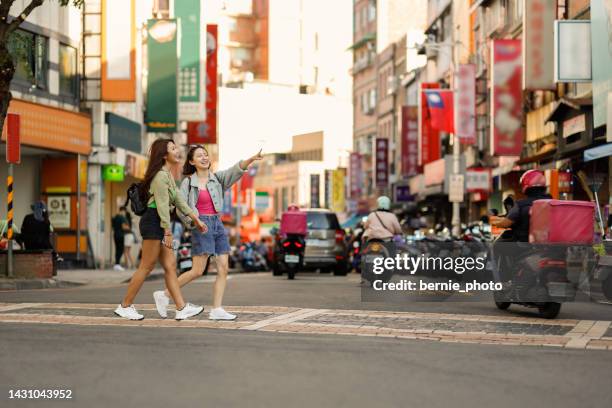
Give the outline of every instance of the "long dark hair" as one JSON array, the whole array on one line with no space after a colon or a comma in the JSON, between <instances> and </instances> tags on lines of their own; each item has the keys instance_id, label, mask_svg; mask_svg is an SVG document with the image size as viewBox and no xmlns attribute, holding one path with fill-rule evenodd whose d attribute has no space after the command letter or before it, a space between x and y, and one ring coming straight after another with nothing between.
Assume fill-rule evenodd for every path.
<instances>
[{"instance_id":1,"label":"long dark hair","mask_svg":"<svg viewBox=\"0 0 612 408\"><path fill-rule=\"evenodd\" d=\"M197 170L194 165L190 163L193 159L195 152L199 149L203 149L208 156L208 150L202 145L194 145L189 148L186 160L184 164L182 174L185 176L190 176L194 174ZM208 168L210 169L211 164Z\"/></svg>"},{"instance_id":2,"label":"long dark hair","mask_svg":"<svg viewBox=\"0 0 612 408\"><path fill-rule=\"evenodd\" d=\"M166 163L166 157L168 153L168 145L175 142L171 139L157 139L152 144L149 151L149 160L145 176L140 189L141 197L145 202L148 199L150 186L154 178Z\"/></svg>"}]
</instances>

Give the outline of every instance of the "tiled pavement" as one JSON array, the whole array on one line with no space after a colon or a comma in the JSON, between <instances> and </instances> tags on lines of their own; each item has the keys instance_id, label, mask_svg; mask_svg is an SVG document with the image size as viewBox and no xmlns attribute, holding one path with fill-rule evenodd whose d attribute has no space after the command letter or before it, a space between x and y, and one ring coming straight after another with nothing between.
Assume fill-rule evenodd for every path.
<instances>
[{"instance_id":1,"label":"tiled pavement","mask_svg":"<svg viewBox=\"0 0 612 408\"><path fill-rule=\"evenodd\" d=\"M231 322L217 322L206 320L206 313L194 319L179 322L171 319L160 319L153 305L137 305L137 309L146 316L144 321L128 321L113 316L114 305L109 304L41 303L0 303L0 328L2 323L24 323L84 325L97 326L125 326L226 329L290 333L388 337L405 340L424 340L445 342L511 345L522 345L584 349L612 350L612 326L610 321L568 320L547 320L525 317L427 313L336 310L257 306L227 307L228 311L238 314L238 320Z\"/></svg>"}]
</instances>

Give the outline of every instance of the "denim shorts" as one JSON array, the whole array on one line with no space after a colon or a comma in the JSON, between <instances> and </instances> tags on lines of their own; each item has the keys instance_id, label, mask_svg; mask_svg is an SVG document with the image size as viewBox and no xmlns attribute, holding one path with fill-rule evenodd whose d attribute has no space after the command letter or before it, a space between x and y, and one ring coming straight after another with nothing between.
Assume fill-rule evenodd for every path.
<instances>
[{"instance_id":1,"label":"denim shorts","mask_svg":"<svg viewBox=\"0 0 612 408\"><path fill-rule=\"evenodd\" d=\"M216 215L202 215L198 218L208 226L208 232L203 234L197 229L192 230L192 234L191 238L192 242L192 255L196 256L201 255L214 255L229 254L230 248L228 237L224 226L220 219L220 217Z\"/></svg>"},{"instance_id":2,"label":"denim shorts","mask_svg":"<svg viewBox=\"0 0 612 408\"><path fill-rule=\"evenodd\" d=\"M143 240L159 240L161 241L164 237L164 231L161 225L161 220L159 216L156 208L151 208L149 207L141 218L139 222L139 226L141 235Z\"/></svg>"}]
</instances>

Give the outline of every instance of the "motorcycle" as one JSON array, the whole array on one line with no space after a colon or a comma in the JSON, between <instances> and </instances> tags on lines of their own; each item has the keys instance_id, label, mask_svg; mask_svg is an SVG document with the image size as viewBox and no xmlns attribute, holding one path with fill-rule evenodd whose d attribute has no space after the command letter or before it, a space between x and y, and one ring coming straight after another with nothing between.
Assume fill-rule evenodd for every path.
<instances>
[{"instance_id":1,"label":"motorcycle","mask_svg":"<svg viewBox=\"0 0 612 408\"><path fill-rule=\"evenodd\" d=\"M278 258L274 266L274 271L275 275L281 275L283 270L287 270L288 279L290 280L294 279L297 271L302 267L304 262L305 242L303 235L291 234L279 240Z\"/></svg>"}]
</instances>

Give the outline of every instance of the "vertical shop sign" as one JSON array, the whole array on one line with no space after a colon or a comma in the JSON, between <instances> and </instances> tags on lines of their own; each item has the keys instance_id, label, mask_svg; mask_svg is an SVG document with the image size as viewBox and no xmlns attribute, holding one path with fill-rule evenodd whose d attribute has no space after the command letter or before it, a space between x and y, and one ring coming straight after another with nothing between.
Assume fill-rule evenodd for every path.
<instances>
[{"instance_id":1,"label":"vertical shop sign","mask_svg":"<svg viewBox=\"0 0 612 408\"><path fill-rule=\"evenodd\" d=\"M204 119L205 111L203 101L203 88L202 80L204 76L202 70L204 57L201 45L203 30L201 22L201 15L200 0L182 0L174 2L174 15L180 26L180 49L178 82L179 86L179 120L195 121Z\"/></svg>"},{"instance_id":2,"label":"vertical shop sign","mask_svg":"<svg viewBox=\"0 0 612 408\"><path fill-rule=\"evenodd\" d=\"M456 134L461 144L472 144L476 143L476 67L472 64L459 65L458 76L458 86L456 98L456 107L455 111L456 115L455 121L456 129Z\"/></svg>"},{"instance_id":3,"label":"vertical shop sign","mask_svg":"<svg viewBox=\"0 0 612 408\"><path fill-rule=\"evenodd\" d=\"M136 45L135 0L102 0L101 7L102 14L101 57L102 62L101 79L101 100L108 101L132 102L136 100L136 75L135 71Z\"/></svg>"},{"instance_id":4,"label":"vertical shop sign","mask_svg":"<svg viewBox=\"0 0 612 408\"><path fill-rule=\"evenodd\" d=\"M592 59L593 81L593 122L595 128L606 125L608 112L612 107L608 106L608 100L612 99L612 1L608 0L591 0ZM607 141L612 143L612 125L608 124L607 131Z\"/></svg>"},{"instance_id":5,"label":"vertical shop sign","mask_svg":"<svg viewBox=\"0 0 612 408\"><path fill-rule=\"evenodd\" d=\"M350 154L350 166L349 170L350 186L350 198L357 198L361 196L362 192L363 178L362 159L362 155L355 152Z\"/></svg>"},{"instance_id":6,"label":"vertical shop sign","mask_svg":"<svg viewBox=\"0 0 612 408\"><path fill-rule=\"evenodd\" d=\"M337 169L333 170L332 179L332 210L336 212L345 212L345 179L346 173L345 169Z\"/></svg>"},{"instance_id":7,"label":"vertical shop sign","mask_svg":"<svg viewBox=\"0 0 612 408\"><path fill-rule=\"evenodd\" d=\"M177 131L178 109L177 76L178 76L177 37L178 30L176 20L170 19L150 19L147 24L148 30L147 44L148 48L148 82L146 115L147 129L150 132L172 133Z\"/></svg>"},{"instance_id":8,"label":"vertical shop sign","mask_svg":"<svg viewBox=\"0 0 612 408\"><path fill-rule=\"evenodd\" d=\"M554 25L557 9L557 0L524 0L523 25L523 41L522 45L523 61L523 89L532 90L538 90L555 89L553 72L554 64Z\"/></svg>"},{"instance_id":9,"label":"vertical shop sign","mask_svg":"<svg viewBox=\"0 0 612 408\"><path fill-rule=\"evenodd\" d=\"M379 188L387 188L389 181L389 146L388 139L384 138L376 138L375 141L374 175L375 179L375 186Z\"/></svg>"},{"instance_id":10,"label":"vertical shop sign","mask_svg":"<svg viewBox=\"0 0 612 408\"><path fill-rule=\"evenodd\" d=\"M491 113L491 154L495 156L515 156L521 154L523 143L523 133L522 120L523 116L522 101L522 79L521 40L502 39L504 40L492 40L492 60Z\"/></svg>"},{"instance_id":11,"label":"vertical shop sign","mask_svg":"<svg viewBox=\"0 0 612 408\"><path fill-rule=\"evenodd\" d=\"M320 174L310 174L310 204L311 208L320 208Z\"/></svg>"},{"instance_id":12,"label":"vertical shop sign","mask_svg":"<svg viewBox=\"0 0 612 408\"><path fill-rule=\"evenodd\" d=\"M409 177L417 175L419 173L418 164L418 106L402 106L401 149L401 171L403 176Z\"/></svg>"},{"instance_id":13,"label":"vertical shop sign","mask_svg":"<svg viewBox=\"0 0 612 408\"><path fill-rule=\"evenodd\" d=\"M206 104L205 102L206 113L205 120L206 124L205 133L207 138L216 140L217 130L217 107L218 101L217 78L217 55L218 49L217 45L218 37L218 25L207 25L206 50L207 54L206 65Z\"/></svg>"},{"instance_id":14,"label":"vertical shop sign","mask_svg":"<svg viewBox=\"0 0 612 408\"><path fill-rule=\"evenodd\" d=\"M333 170L325 170L325 208L331 208L332 204L332 195L333 189L332 185L333 175Z\"/></svg>"}]
</instances>

